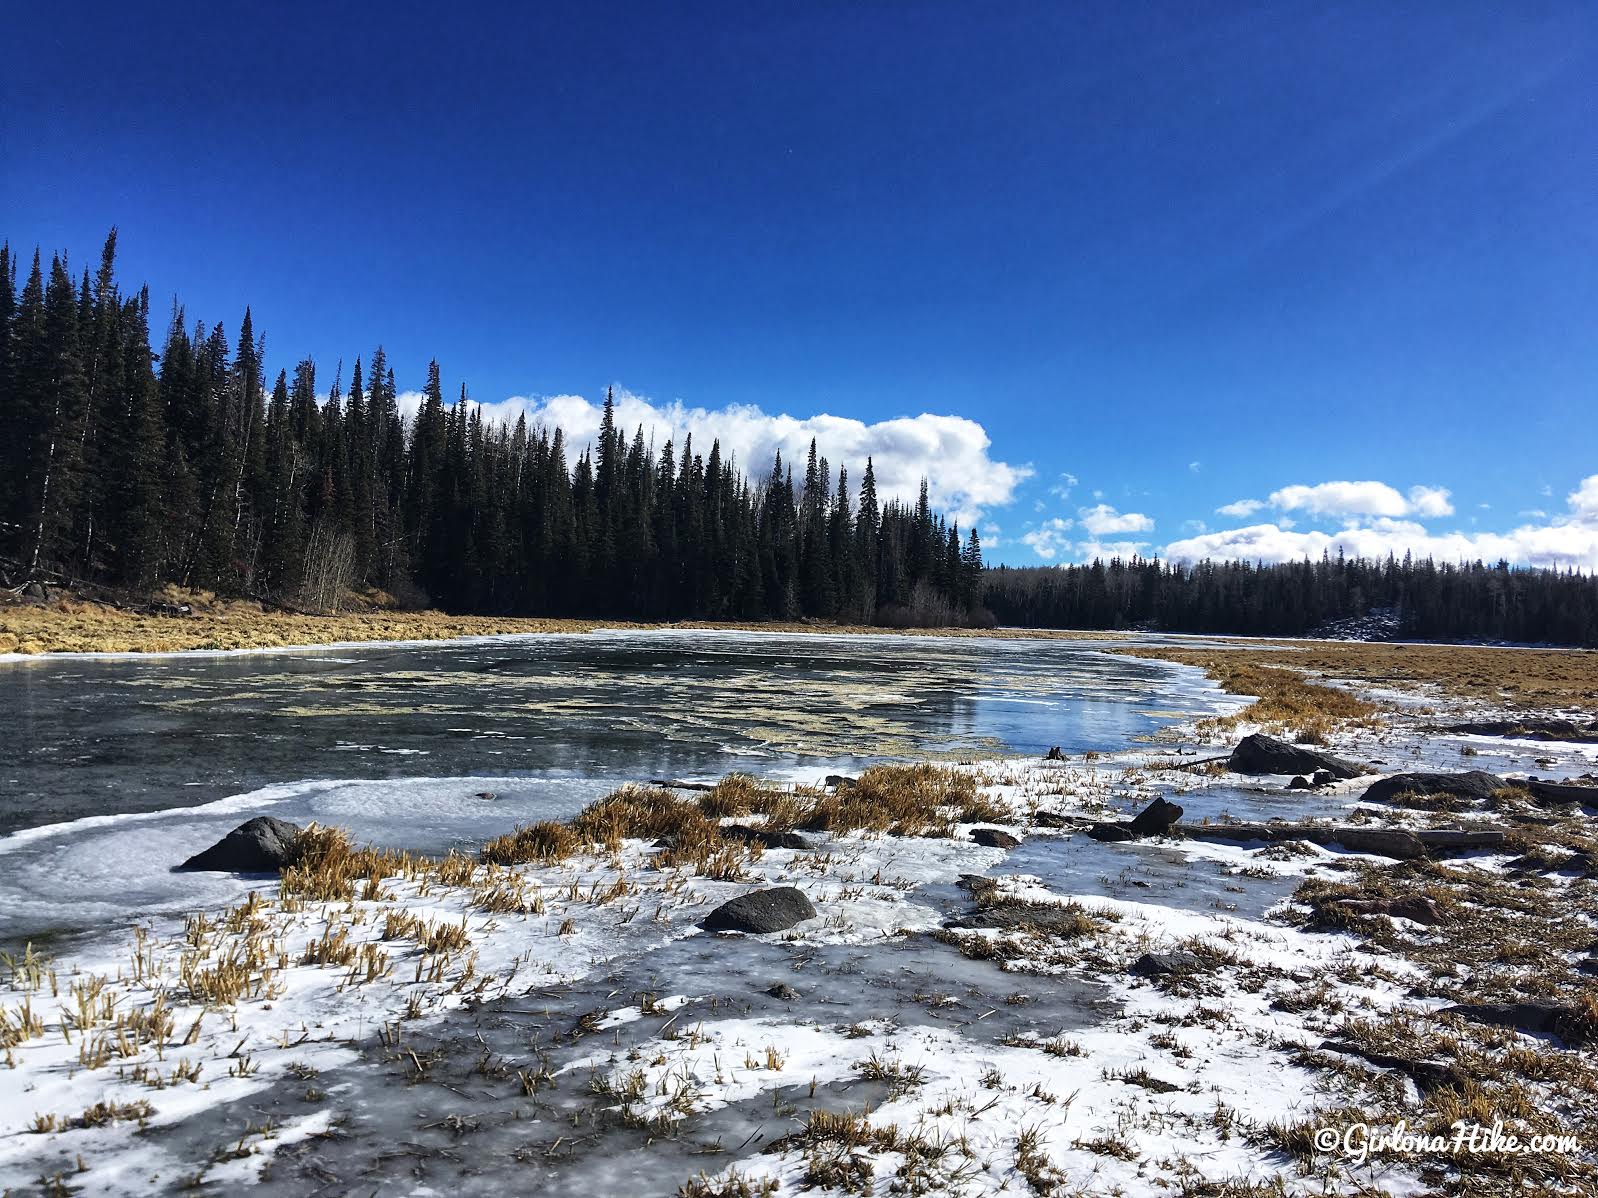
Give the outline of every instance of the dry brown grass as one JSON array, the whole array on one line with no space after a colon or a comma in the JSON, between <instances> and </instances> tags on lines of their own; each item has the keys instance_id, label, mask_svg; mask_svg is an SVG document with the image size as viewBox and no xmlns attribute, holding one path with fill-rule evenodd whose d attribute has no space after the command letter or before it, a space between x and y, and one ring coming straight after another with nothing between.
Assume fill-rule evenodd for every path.
<instances>
[{"instance_id":1,"label":"dry brown grass","mask_svg":"<svg viewBox=\"0 0 1598 1198\"><path fill-rule=\"evenodd\" d=\"M725 837L718 820L754 816L761 829L773 832L801 829L838 835L857 831L906 836L945 836L960 822L1004 822L1012 814L980 795L974 776L931 764L874 766L833 793L804 787L776 788L743 774L730 774L710 790L689 799L667 789L625 787L589 805L568 823L546 821L518 828L485 844L480 859L491 864L553 863L589 846L614 850L626 839L659 840L665 844L655 862L666 867L688 865L713 877L737 878L744 863L761 855L761 844Z\"/></svg>"},{"instance_id":2,"label":"dry brown grass","mask_svg":"<svg viewBox=\"0 0 1598 1198\"><path fill-rule=\"evenodd\" d=\"M1255 696L1257 701L1237 714L1212 722L1218 727L1228 727L1240 722L1256 723L1266 727L1291 730L1299 742L1324 743L1328 734L1341 724L1372 719L1379 709L1347 690L1313 683L1296 670L1258 664L1254 650L1228 649L1135 648L1120 651L1129 655L1177 662L1201 667L1228 693Z\"/></svg>"},{"instance_id":3,"label":"dry brown grass","mask_svg":"<svg viewBox=\"0 0 1598 1198\"><path fill-rule=\"evenodd\" d=\"M321 827L313 823L303 830L296 842L297 859L281 871L281 896L286 899L347 902L357 898L357 883L369 884L362 898L376 898L375 884L385 877L415 871L419 863L408 854L365 847L356 848L342 829Z\"/></svg>"},{"instance_id":4,"label":"dry brown grass","mask_svg":"<svg viewBox=\"0 0 1598 1198\"><path fill-rule=\"evenodd\" d=\"M1176 661L1204 667L1228 689L1226 678L1249 667L1287 667L1321 676L1402 689L1432 686L1445 695L1528 709L1571 708L1598 714L1598 651L1308 641L1304 642L1270 642L1226 648L1143 648L1120 650L1137 656ZM1261 693L1242 686L1237 693Z\"/></svg>"},{"instance_id":5,"label":"dry brown grass","mask_svg":"<svg viewBox=\"0 0 1598 1198\"><path fill-rule=\"evenodd\" d=\"M161 653L194 650L249 649L392 640L437 640L508 633L577 633L590 631L597 625L580 621L453 616L434 611L416 612L372 611L314 615L268 610L257 603L241 601L196 603L194 614L184 617L146 615L101 604L64 600L52 606L8 605L0 608L0 651L33 654L80 652Z\"/></svg>"},{"instance_id":6,"label":"dry brown grass","mask_svg":"<svg viewBox=\"0 0 1598 1198\"><path fill-rule=\"evenodd\" d=\"M1010 813L979 794L976 779L971 775L927 764L906 766L885 765L868 768L856 782L841 787L835 792L818 796L799 826L807 830L840 833L860 830L904 836L950 836L955 823L1004 822Z\"/></svg>"},{"instance_id":7,"label":"dry brown grass","mask_svg":"<svg viewBox=\"0 0 1598 1198\"><path fill-rule=\"evenodd\" d=\"M162 653L195 650L250 649L398 640L441 640L497 634L581 634L600 628L673 628L775 631L797 633L860 633L906 635L985 636L1012 639L1112 640L1122 634L1044 630L900 629L804 622L737 623L695 622L653 626L634 622L448 615L437 611L407 612L382 609L315 615L272 610L247 600L220 600L203 592L169 591L168 601L189 603L194 613L186 617L147 615L99 603L67 598L46 606L17 603L0 605L0 652L39 654L78 652Z\"/></svg>"}]
</instances>

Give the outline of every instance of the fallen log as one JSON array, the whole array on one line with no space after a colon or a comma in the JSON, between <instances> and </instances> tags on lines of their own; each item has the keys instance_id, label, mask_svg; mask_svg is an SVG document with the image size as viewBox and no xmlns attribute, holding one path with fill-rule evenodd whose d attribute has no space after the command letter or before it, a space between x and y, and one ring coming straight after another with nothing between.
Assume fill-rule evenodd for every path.
<instances>
[{"instance_id":1,"label":"fallen log","mask_svg":"<svg viewBox=\"0 0 1598 1198\"><path fill-rule=\"evenodd\" d=\"M1388 857L1397 860L1414 860L1437 852L1500 851L1507 847L1503 832L1453 829L1443 830L1418 830L1323 824L1294 824L1275 821L1268 823L1200 824L1176 824L1170 832L1196 839L1245 842L1258 841L1272 843L1298 840L1325 846L1340 845L1346 850Z\"/></svg>"}]
</instances>

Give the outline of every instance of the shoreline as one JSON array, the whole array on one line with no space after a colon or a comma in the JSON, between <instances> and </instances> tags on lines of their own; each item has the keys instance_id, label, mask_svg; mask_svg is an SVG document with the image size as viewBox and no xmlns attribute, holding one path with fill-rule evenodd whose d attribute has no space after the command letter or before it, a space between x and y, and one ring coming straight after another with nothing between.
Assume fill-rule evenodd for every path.
<instances>
[{"instance_id":1,"label":"shoreline","mask_svg":"<svg viewBox=\"0 0 1598 1198\"><path fill-rule=\"evenodd\" d=\"M533 635L582 635L605 631L723 631L842 636L857 635L1120 642L1132 634L1110 631L993 628L902 628L808 622L700 621L657 622L533 617L454 616L435 611L413 612L377 611L314 615L263 611L253 604L233 602L186 616L146 615L102 605L69 601L49 608L17 604L0 607L0 663L59 658L129 658L191 654L244 653L410 645Z\"/></svg>"}]
</instances>

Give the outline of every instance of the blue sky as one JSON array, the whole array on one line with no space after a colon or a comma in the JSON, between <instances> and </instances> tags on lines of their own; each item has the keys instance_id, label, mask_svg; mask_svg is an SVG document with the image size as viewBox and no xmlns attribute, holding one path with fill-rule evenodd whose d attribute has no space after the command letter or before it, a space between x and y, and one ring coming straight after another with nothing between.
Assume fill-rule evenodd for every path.
<instances>
[{"instance_id":1,"label":"blue sky","mask_svg":"<svg viewBox=\"0 0 1598 1198\"><path fill-rule=\"evenodd\" d=\"M1284 557L1334 544L1598 565L1598 390L1598 14L1590 4L537 4L450 11L408 5L167 8L25 5L8 17L10 52L0 82L0 236L90 259L109 225L121 227L123 275L233 328L248 301L276 366L311 355L325 372L383 342L405 388L419 386L431 356L478 400L583 421L611 382L664 425L720 429L752 456L819 431L835 462L873 451L907 481L926 471L946 508L987 530L993 561L1067 561L1106 548Z\"/></svg>"}]
</instances>

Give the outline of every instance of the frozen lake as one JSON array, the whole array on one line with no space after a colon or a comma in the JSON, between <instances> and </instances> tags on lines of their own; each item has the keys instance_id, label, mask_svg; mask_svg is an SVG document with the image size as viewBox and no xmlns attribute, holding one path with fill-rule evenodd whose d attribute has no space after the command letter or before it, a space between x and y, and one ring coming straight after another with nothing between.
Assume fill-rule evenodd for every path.
<instances>
[{"instance_id":1,"label":"frozen lake","mask_svg":"<svg viewBox=\"0 0 1598 1198\"><path fill-rule=\"evenodd\" d=\"M125 918L232 900L246 883L218 875L172 876L170 868L255 813L344 826L360 840L434 853L467 849L521 821L567 815L620 783L658 778L713 778L735 769L782 777L813 777L887 758L977 758L1120 748L1164 723L1214 708L1219 693L1194 670L1106 653L1092 642L690 631L620 632L264 653L23 661L0 665L0 721L6 729L0 786L0 943L115 923Z\"/></svg>"}]
</instances>

